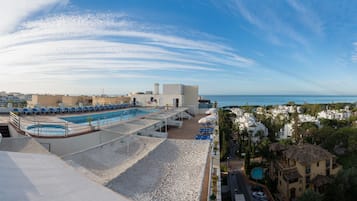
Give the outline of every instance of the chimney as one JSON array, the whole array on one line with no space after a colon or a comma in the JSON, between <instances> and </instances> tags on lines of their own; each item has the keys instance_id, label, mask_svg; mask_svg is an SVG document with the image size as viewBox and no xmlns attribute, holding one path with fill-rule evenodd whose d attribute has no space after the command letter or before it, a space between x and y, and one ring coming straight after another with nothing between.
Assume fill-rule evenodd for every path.
<instances>
[{"instance_id":1,"label":"chimney","mask_svg":"<svg viewBox=\"0 0 357 201\"><path fill-rule=\"evenodd\" d=\"M155 83L154 86L154 95L159 95L159 83Z\"/></svg>"}]
</instances>

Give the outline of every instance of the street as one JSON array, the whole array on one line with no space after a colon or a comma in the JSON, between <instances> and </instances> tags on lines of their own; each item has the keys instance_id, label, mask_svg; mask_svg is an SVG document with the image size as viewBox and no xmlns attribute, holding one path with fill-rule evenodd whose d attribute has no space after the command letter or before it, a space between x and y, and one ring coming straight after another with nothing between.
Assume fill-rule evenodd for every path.
<instances>
[{"instance_id":1,"label":"street","mask_svg":"<svg viewBox=\"0 0 357 201\"><path fill-rule=\"evenodd\" d=\"M240 194L244 194L246 200L248 201L252 201L256 200L251 197L251 193L249 187L249 185L246 181L243 175L240 171L232 171L234 172L229 172L228 180L228 184L230 188L231 196L231 200L234 201L235 201L234 196L236 193Z\"/></svg>"}]
</instances>

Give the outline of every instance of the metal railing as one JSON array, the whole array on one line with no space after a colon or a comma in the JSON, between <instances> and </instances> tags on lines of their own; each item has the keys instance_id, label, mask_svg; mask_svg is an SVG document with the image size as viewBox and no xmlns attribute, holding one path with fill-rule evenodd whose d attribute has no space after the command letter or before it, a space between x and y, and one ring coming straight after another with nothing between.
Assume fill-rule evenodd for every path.
<instances>
[{"instance_id":1,"label":"metal railing","mask_svg":"<svg viewBox=\"0 0 357 201\"><path fill-rule=\"evenodd\" d=\"M94 128L89 125L85 125L71 124L67 122L59 122L39 121L35 119L33 120L26 119L19 116L12 112L10 112L9 118L9 122L18 130L22 131L23 132L27 135L43 137L67 137L72 135L76 135L76 134L88 132L94 129Z\"/></svg>"},{"instance_id":2,"label":"metal railing","mask_svg":"<svg viewBox=\"0 0 357 201\"><path fill-rule=\"evenodd\" d=\"M110 118L105 118L94 120L89 120L85 123L77 124L65 121L59 121L53 122L40 120L36 120L35 115L33 120L28 118L24 118L12 112L10 112L9 118L9 122L17 129L23 131L27 135L42 137L67 137L80 134L85 133L92 131L98 130L103 127L108 127L120 124L129 121L134 117L130 117L130 114L125 112L121 115L116 117ZM134 118L141 118L147 114L137 114Z\"/></svg>"}]
</instances>

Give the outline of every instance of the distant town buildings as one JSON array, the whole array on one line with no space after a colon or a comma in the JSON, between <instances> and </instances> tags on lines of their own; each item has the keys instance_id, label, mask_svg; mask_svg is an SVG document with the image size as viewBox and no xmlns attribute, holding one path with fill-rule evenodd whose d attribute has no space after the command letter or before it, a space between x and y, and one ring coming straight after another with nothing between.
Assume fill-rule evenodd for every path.
<instances>
[{"instance_id":1,"label":"distant town buildings","mask_svg":"<svg viewBox=\"0 0 357 201\"><path fill-rule=\"evenodd\" d=\"M28 101L27 102L27 106L30 107L56 107L61 106L65 107L74 106L97 105L118 104L125 103L129 103L130 99L129 97L125 96L115 96L111 97L107 96L79 96L57 95L42 95L34 94L36 95L32 95L32 99Z\"/></svg>"},{"instance_id":2,"label":"distant town buildings","mask_svg":"<svg viewBox=\"0 0 357 201\"><path fill-rule=\"evenodd\" d=\"M26 106L26 101L31 99L31 95L29 94L24 94L16 92L10 92L8 93L4 91L1 91L0 94L0 107L9 107L9 108L13 107L17 107Z\"/></svg>"},{"instance_id":3,"label":"distant town buildings","mask_svg":"<svg viewBox=\"0 0 357 201\"><path fill-rule=\"evenodd\" d=\"M257 122L253 114L251 113L243 113L243 110L242 110L238 108L234 108L233 110L232 108L232 112L236 114L236 119L235 117L234 123L238 125L239 127L239 131L241 132L245 130L250 134L251 139L253 143L255 143L259 142L261 138L268 136L268 130L265 125L260 122Z\"/></svg>"},{"instance_id":4,"label":"distant town buildings","mask_svg":"<svg viewBox=\"0 0 357 201\"><path fill-rule=\"evenodd\" d=\"M344 120L348 119L351 115L351 112L347 106L345 109L337 110L325 110L318 113L317 118L322 119L329 119Z\"/></svg>"}]
</instances>

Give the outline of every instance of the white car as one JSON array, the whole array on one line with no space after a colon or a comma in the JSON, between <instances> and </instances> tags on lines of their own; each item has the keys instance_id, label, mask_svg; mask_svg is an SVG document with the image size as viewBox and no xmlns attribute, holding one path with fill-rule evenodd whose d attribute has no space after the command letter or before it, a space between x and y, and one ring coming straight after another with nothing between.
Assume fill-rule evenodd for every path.
<instances>
[{"instance_id":1,"label":"white car","mask_svg":"<svg viewBox=\"0 0 357 201\"><path fill-rule=\"evenodd\" d=\"M265 194L263 193L265 192L254 192L253 191L252 196L258 200L259 200L263 201L268 200Z\"/></svg>"}]
</instances>

